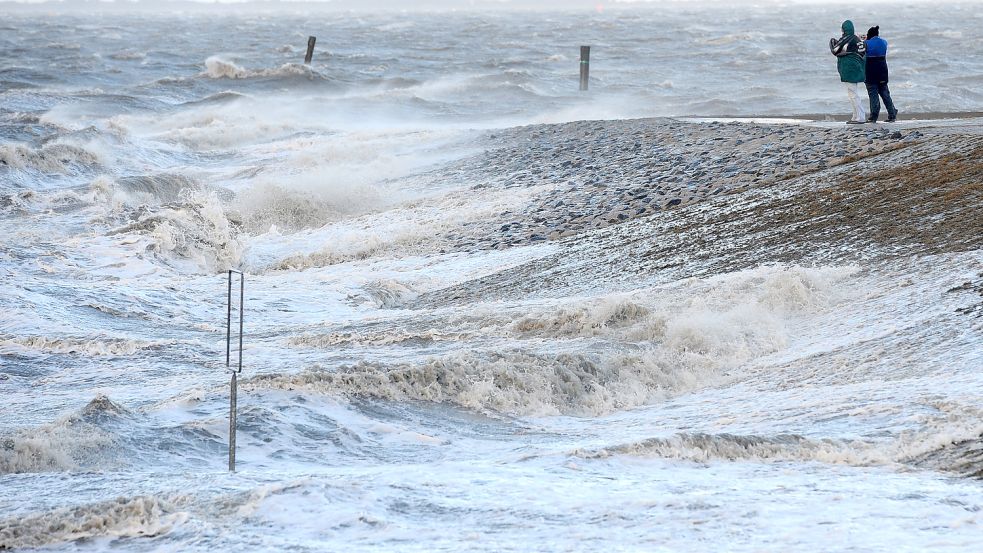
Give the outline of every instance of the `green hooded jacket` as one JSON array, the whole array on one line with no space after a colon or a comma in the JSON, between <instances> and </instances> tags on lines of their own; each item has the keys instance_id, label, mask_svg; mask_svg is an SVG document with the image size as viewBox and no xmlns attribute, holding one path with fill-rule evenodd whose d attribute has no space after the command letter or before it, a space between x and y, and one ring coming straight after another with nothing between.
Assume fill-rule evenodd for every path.
<instances>
[{"instance_id":1,"label":"green hooded jacket","mask_svg":"<svg viewBox=\"0 0 983 553\"><path fill-rule=\"evenodd\" d=\"M832 39L830 43L831 52L837 56L837 68L842 82L853 83L865 82L865 65L864 54L865 49L863 41L855 35L855 30L852 21L846 19L841 26L843 34L839 40Z\"/></svg>"}]
</instances>

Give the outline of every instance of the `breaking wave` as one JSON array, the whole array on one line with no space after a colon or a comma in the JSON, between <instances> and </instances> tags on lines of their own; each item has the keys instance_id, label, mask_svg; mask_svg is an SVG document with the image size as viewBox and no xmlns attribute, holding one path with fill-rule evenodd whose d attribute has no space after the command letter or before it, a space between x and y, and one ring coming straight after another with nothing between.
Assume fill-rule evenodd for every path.
<instances>
[{"instance_id":1,"label":"breaking wave","mask_svg":"<svg viewBox=\"0 0 983 553\"><path fill-rule=\"evenodd\" d=\"M497 313L485 318L477 311L465 327L430 332L430 338L469 334L476 336L510 332L522 340L549 344L550 350L565 346L556 339L596 336L622 345L597 351L545 354L523 349L489 352L458 352L414 364L361 363L334 370L318 367L299 374L256 377L249 386L309 389L317 392L388 399L453 403L471 409L523 415L597 415L636 407L737 378L746 363L787 346L785 318L798 312L822 309L841 297L840 282L856 271L855 267L812 268L769 266L688 283L681 288L651 289L632 296L619 295L582 300L519 317L509 325L506 314ZM342 342L370 344L380 341L333 334L295 338L292 344L322 347ZM379 307L398 306L403 302L399 283L378 282L370 284L381 287ZM429 334L411 333L418 340Z\"/></svg>"},{"instance_id":2,"label":"breaking wave","mask_svg":"<svg viewBox=\"0 0 983 553\"><path fill-rule=\"evenodd\" d=\"M202 75L215 79L238 79L280 77L304 77L311 80L324 78L323 75L312 69L309 65L293 63L286 63L277 68L270 69L250 70L242 67L234 62L218 56L211 56L205 60L205 70Z\"/></svg>"},{"instance_id":3,"label":"breaking wave","mask_svg":"<svg viewBox=\"0 0 983 553\"><path fill-rule=\"evenodd\" d=\"M156 173L152 174L121 177L115 180L115 188L118 193L126 194L129 204L155 204L179 202L183 200L189 192L200 191L205 188L193 178L177 173Z\"/></svg>"},{"instance_id":4,"label":"breaking wave","mask_svg":"<svg viewBox=\"0 0 983 553\"><path fill-rule=\"evenodd\" d=\"M155 536L167 533L175 526L187 519L187 513L178 512L167 502L152 496L140 496L129 498L121 498L75 507L65 507L38 514L4 520L0 520L0 549L38 548L43 546L97 537L126 537Z\"/></svg>"},{"instance_id":5,"label":"breaking wave","mask_svg":"<svg viewBox=\"0 0 983 553\"><path fill-rule=\"evenodd\" d=\"M447 333L431 330L418 333L404 332L394 332L390 330L379 332L339 332L324 334L310 334L294 337L288 340L288 345L318 348L327 348L339 346L352 346L429 345L438 342L459 342L467 339L471 335L458 333Z\"/></svg>"},{"instance_id":6,"label":"breaking wave","mask_svg":"<svg viewBox=\"0 0 983 553\"><path fill-rule=\"evenodd\" d=\"M512 325L513 330L524 336L580 336L601 334L620 327L628 326L650 318L652 313L649 308L624 298L611 298L592 302L588 305L572 306L563 306L554 311L529 314L521 318Z\"/></svg>"},{"instance_id":7,"label":"breaking wave","mask_svg":"<svg viewBox=\"0 0 983 553\"><path fill-rule=\"evenodd\" d=\"M288 232L311 228L318 228L341 219L368 211L385 204L381 191L371 186L332 186L326 178L320 191L309 189L288 189L272 183L262 183L245 190L236 197L233 208L247 231L259 233L268 231L271 227Z\"/></svg>"},{"instance_id":8,"label":"breaking wave","mask_svg":"<svg viewBox=\"0 0 983 553\"><path fill-rule=\"evenodd\" d=\"M142 208L135 212L136 221L109 231L108 235L137 234L147 238L146 249L163 259L188 260L206 271L218 271L240 266L244 249L239 237L239 233L226 216L223 206L215 192L196 192L181 193L184 200L180 205L164 205L154 209Z\"/></svg>"},{"instance_id":9,"label":"breaking wave","mask_svg":"<svg viewBox=\"0 0 983 553\"><path fill-rule=\"evenodd\" d=\"M397 308L403 306L406 302L416 298L418 294L415 289L411 286L392 279L381 279L370 282L362 288L374 301L377 307L382 308Z\"/></svg>"},{"instance_id":10,"label":"breaking wave","mask_svg":"<svg viewBox=\"0 0 983 553\"><path fill-rule=\"evenodd\" d=\"M349 261L389 255L410 255L434 253L446 245L445 234L460 230L469 223L509 208L526 195L528 191L504 191L482 197L482 202L474 202L474 192L451 193L434 201L425 198L414 203L411 198L398 198L378 205L380 209L394 205L397 201L406 201L403 205L382 212L365 214L328 229L321 250L312 252L300 252L284 255L270 265L272 270L302 270L322 267Z\"/></svg>"},{"instance_id":11,"label":"breaking wave","mask_svg":"<svg viewBox=\"0 0 983 553\"><path fill-rule=\"evenodd\" d=\"M857 440L811 439L795 434L785 434L768 437L751 435L746 436L730 434L683 433L663 438L653 438L594 451L574 451L573 455L588 458L601 458L613 455L623 455L666 458L702 462L717 460L729 460L816 461L834 464L847 464L857 466L876 465L890 463L893 459L889 451L885 451L885 445Z\"/></svg>"},{"instance_id":12,"label":"breaking wave","mask_svg":"<svg viewBox=\"0 0 983 553\"><path fill-rule=\"evenodd\" d=\"M70 190L58 193L54 198L69 201L74 201L101 206L110 213L119 217L111 219L116 222L126 222L134 218L142 217L152 210L159 210L162 206L177 207L208 202L210 192L218 196L231 194L222 190L211 190L194 179L179 173L153 173L141 175L124 176L116 178L106 175L101 175L92 180L84 192L77 192Z\"/></svg>"},{"instance_id":13,"label":"breaking wave","mask_svg":"<svg viewBox=\"0 0 983 553\"><path fill-rule=\"evenodd\" d=\"M0 165L16 169L31 169L47 173L66 173L85 168L91 168L100 164L99 156L81 147L70 144L54 142L46 144L37 149L25 145L8 143L0 144Z\"/></svg>"},{"instance_id":14,"label":"breaking wave","mask_svg":"<svg viewBox=\"0 0 983 553\"><path fill-rule=\"evenodd\" d=\"M231 61L225 60L217 56L211 56L205 60L206 69L205 74L210 77L215 78L223 78L238 79L245 78L248 73L245 69Z\"/></svg>"},{"instance_id":15,"label":"breaking wave","mask_svg":"<svg viewBox=\"0 0 983 553\"><path fill-rule=\"evenodd\" d=\"M683 433L668 437L659 437L592 451L576 450L571 455L586 458L603 458L615 455L664 458L700 462L724 460L731 461L798 461L857 466L868 466L897 464L945 471L963 476L983 478L983 424L955 429L933 428L908 436L878 441L855 439L810 438L795 434L782 434L770 436L694 433Z\"/></svg>"},{"instance_id":16,"label":"breaking wave","mask_svg":"<svg viewBox=\"0 0 983 553\"><path fill-rule=\"evenodd\" d=\"M718 381L726 377L713 363L704 363L658 352L592 356L576 354L548 355L519 351L504 353L458 353L431 359L425 363L387 365L368 361L333 371L316 367L295 375L265 375L256 377L243 384L248 389L298 389L321 393L368 397L396 401L412 400L455 404L469 409L520 415L597 415L639 406Z\"/></svg>"},{"instance_id":17,"label":"breaking wave","mask_svg":"<svg viewBox=\"0 0 983 553\"><path fill-rule=\"evenodd\" d=\"M67 354L91 356L114 356L131 355L139 351L159 347L164 343L117 338L102 339L68 338L56 338L39 336L19 337L0 340L0 354L19 354L32 353L55 354Z\"/></svg>"},{"instance_id":18,"label":"breaking wave","mask_svg":"<svg viewBox=\"0 0 983 553\"><path fill-rule=\"evenodd\" d=\"M693 351L734 350L738 343L743 350L767 350L785 345L783 318L798 313L820 311L832 305L849 293L849 288L842 286L843 281L858 271L856 266L807 267L779 265L766 265L753 269L719 276L709 279L684 281L681 287L644 289L630 294L616 294L595 298L580 298L524 314L509 325L511 331L521 338L563 338L601 336L632 342L660 341L682 350Z\"/></svg>"},{"instance_id":19,"label":"breaking wave","mask_svg":"<svg viewBox=\"0 0 983 553\"><path fill-rule=\"evenodd\" d=\"M93 423L107 416L117 416L127 412L122 407L114 403L105 396L98 396L83 408L48 425L24 430L11 436L0 437L0 474L63 471L98 465L108 456L112 455L112 451L116 438Z\"/></svg>"}]
</instances>

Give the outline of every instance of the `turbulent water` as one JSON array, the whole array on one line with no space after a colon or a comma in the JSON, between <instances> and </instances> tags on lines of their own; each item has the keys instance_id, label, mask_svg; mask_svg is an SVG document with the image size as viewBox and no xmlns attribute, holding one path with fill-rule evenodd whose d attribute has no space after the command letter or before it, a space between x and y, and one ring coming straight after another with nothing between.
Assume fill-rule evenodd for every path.
<instances>
[{"instance_id":1,"label":"turbulent water","mask_svg":"<svg viewBox=\"0 0 983 553\"><path fill-rule=\"evenodd\" d=\"M557 284L538 273L511 269L564 253L564 243L546 239L512 247L473 247L453 240L472 225L522 210L537 189L502 186L494 167L469 170L488 145L523 137L515 125L648 116L843 114L848 106L825 42L836 33L845 8L771 5L738 9L687 6L581 13L222 15L91 15L11 12L0 19L0 539L0 548L160 550L596 550L979 550L983 543L981 326L966 297L982 289L983 259L979 249L821 265L783 262L669 278L645 265L621 264L617 276L558 269ZM891 44L891 85L901 113L983 111L983 15L974 5L856 8L858 28L878 24ZM226 279L227 268L245 270L245 344L239 394L238 473L226 473L228 374L225 369ZM592 44L591 92L577 93L578 45ZM490 275L529 293L468 294ZM319 37L312 65L301 64L308 34ZM640 232L618 244L663 238ZM576 239L589 248L601 235L587 233Z\"/></svg>"}]
</instances>

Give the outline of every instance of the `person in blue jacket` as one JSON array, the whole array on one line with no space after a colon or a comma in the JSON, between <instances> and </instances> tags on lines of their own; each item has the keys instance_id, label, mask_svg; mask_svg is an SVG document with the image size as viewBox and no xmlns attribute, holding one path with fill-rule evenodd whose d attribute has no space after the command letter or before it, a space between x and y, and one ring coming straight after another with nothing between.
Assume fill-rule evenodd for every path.
<instances>
[{"instance_id":1,"label":"person in blue jacket","mask_svg":"<svg viewBox=\"0 0 983 553\"><path fill-rule=\"evenodd\" d=\"M888 86L889 75L886 59L888 43L879 36L879 26L873 26L867 32L865 43L866 49L865 85L869 96L870 114L867 121L872 123L877 121L880 110L880 99L882 99L888 114L887 122L895 122L898 112L892 100Z\"/></svg>"}]
</instances>

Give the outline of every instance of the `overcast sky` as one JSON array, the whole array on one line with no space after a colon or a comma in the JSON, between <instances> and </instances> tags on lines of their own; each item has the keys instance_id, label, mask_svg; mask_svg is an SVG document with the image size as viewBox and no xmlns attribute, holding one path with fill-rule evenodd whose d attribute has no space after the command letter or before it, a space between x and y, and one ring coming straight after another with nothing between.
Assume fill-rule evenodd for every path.
<instances>
[{"instance_id":1,"label":"overcast sky","mask_svg":"<svg viewBox=\"0 0 983 553\"><path fill-rule=\"evenodd\" d=\"M356 11L360 12L474 10L587 10L602 12L630 8L656 9L670 5L705 4L732 5L736 4L765 5L772 3L825 5L834 4L857 4L857 0L0 0L0 19L4 12L71 12L86 11L107 12L130 11L200 11L247 12L256 10L293 12L304 11ZM862 5L881 4L906 5L931 2L943 4L966 3L983 5L983 0L862 0Z\"/></svg>"},{"instance_id":2,"label":"overcast sky","mask_svg":"<svg viewBox=\"0 0 983 553\"><path fill-rule=\"evenodd\" d=\"M314 3L344 8L351 8L371 6L392 9L407 9L437 7L449 8L490 7L535 8L589 7L610 6L614 7L648 5L652 7L667 4L699 3L704 4L739 4L798 3L807 4L856 3L856 0L0 0L0 3L28 4L43 3L54 5L84 4L113 4L123 6L164 6L178 4L283 4ZM863 3L880 2L888 2L900 5L926 2L947 3L978 3L983 4L982 0L864 0Z\"/></svg>"}]
</instances>

